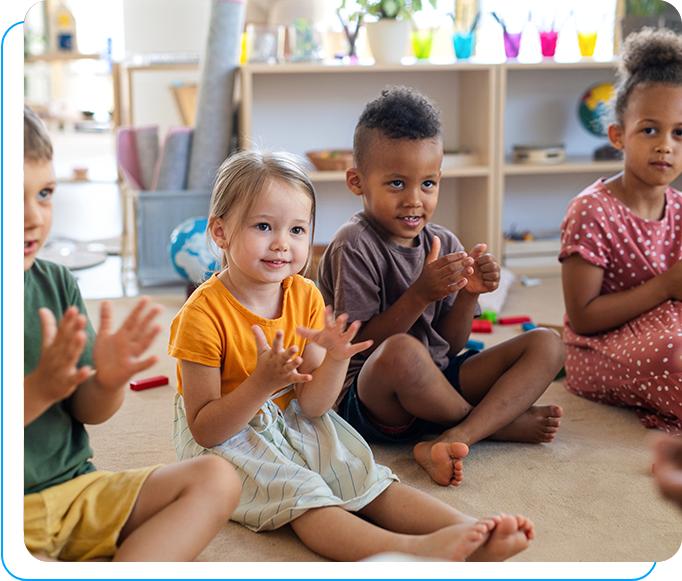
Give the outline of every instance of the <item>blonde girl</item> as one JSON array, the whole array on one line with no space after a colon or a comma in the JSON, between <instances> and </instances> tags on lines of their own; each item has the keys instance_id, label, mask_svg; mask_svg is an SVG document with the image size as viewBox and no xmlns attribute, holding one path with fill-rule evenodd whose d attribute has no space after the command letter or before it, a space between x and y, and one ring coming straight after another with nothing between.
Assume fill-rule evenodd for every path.
<instances>
[{"instance_id":1,"label":"blonde girl","mask_svg":"<svg viewBox=\"0 0 682 581\"><path fill-rule=\"evenodd\" d=\"M571 392L598 402L635 408L638 418L647 428L659 428L672 433L682 433L682 194L669 186L682 173L682 39L671 31L648 29L628 37L622 48L615 102L615 123L608 128L610 142L624 153L624 170L610 179L600 179L572 200L562 226L562 247L560 255L566 312L564 339L567 348L566 385Z\"/></svg>"},{"instance_id":2,"label":"blonde girl","mask_svg":"<svg viewBox=\"0 0 682 581\"><path fill-rule=\"evenodd\" d=\"M288 523L308 548L332 560L357 560L388 551L455 560L502 560L526 548L534 534L532 523L526 517L499 515L477 521L425 494L400 483L388 468L375 464L370 448L357 432L331 409L344 380L350 356L370 346L371 342L351 344L359 324L345 325L346 315L333 319L314 283L299 274L309 261L315 206L314 186L291 154L250 151L234 155L222 164L212 196L208 232L222 252L222 269L194 292L172 323L169 353L178 359L178 392L175 398L174 446L179 459L211 453L223 456L234 465L242 482L241 501L232 518L255 531L273 530Z\"/></svg>"}]
</instances>

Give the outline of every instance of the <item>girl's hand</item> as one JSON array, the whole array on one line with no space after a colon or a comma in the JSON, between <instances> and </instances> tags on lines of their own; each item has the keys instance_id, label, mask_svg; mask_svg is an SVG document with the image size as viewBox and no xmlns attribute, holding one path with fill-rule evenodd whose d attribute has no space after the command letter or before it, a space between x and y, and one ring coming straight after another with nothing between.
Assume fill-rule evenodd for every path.
<instances>
[{"instance_id":1,"label":"girl's hand","mask_svg":"<svg viewBox=\"0 0 682 581\"><path fill-rule=\"evenodd\" d=\"M667 283L669 298L677 300L682 300L682 259L672 266L663 274L667 279Z\"/></svg>"},{"instance_id":2,"label":"girl's hand","mask_svg":"<svg viewBox=\"0 0 682 581\"><path fill-rule=\"evenodd\" d=\"M78 307L71 306L65 312L58 326L54 315L48 308L39 309L42 332L42 340L40 358L35 370L27 377L25 382L33 385L40 391L41 397L51 404L69 397L83 381L92 374L92 370L89 366L77 367L78 361L88 340L85 330L87 323L86 317L78 312Z\"/></svg>"},{"instance_id":3,"label":"girl's hand","mask_svg":"<svg viewBox=\"0 0 682 581\"><path fill-rule=\"evenodd\" d=\"M474 259L463 252L449 254L438 258L441 246L440 238L434 236L432 249L426 259L422 272L419 277L410 288L410 292L414 293L428 304L440 300L453 293L465 287L468 283L468 277L474 273Z\"/></svg>"},{"instance_id":4,"label":"girl's hand","mask_svg":"<svg viewBox=\"0 0 682 581\"><path fill-rule=\"evenodd\" d=\"M293 383L301 383L311 381L312 375L299 373L298 368L303 362L303 358L295 356L298 351L298 347L294 345L285 350L283 346L284 331L278 329L271 348L264 333L258 325L253 325L252 329L256 342L258 359L257 364L252 376L258 383L268 388L268 397L283 388Z\"/></svg>"},{"instance_id":5,"label":"girl's hand","mask_svg":"<svg viewBox=\"0 0 682 581\"><path fill-rule=\"evenodd\" d=\"M143 311L150 301L150 297L142 297L115 334L111 332L112 322L112 307L110 301L104 301L101 306L99 331L93 347L93 361L96 372L96 379L103 388L113 390L118 388L128 381L132 376L149 368L157 362L158 356L153 356L140 361L139 357L145 352L161 329L160 325L152 326L153 321L163 309L158 304L143 315Z\"/></svg>"},{"instance_id":6,"label":"girl's hand","mask_svg":"<svg viewBox=\"0 0 682 581\"><path fill-rule=\"evenodd\" d=\"M315 330L302 326L297 327L297 332L306 339L324 348L329 356L337 362L346 361L356 354L370 347L374 342L370 340L355 344L351 344L361 325L361 321L355 321L346 329L347 314L342 314L334 321L332 307L328 305L325 309L325 327L321 330Z\"/></svg>"},{"instance_id":7,"label":"girl's hand","mask_svg":"<svg viewBox=\"0 0 682 581\"><path fill-rule=\"evenodd\" d=\"M494 257L489 254L484 254L487 247L486 244L477 244L468 255L474 260L473 267L473 272L468 278L468 282L464 289L472 294L480 294L493 291L499 286L500 276L500 268Z\"/></svg>"}]
</instances>

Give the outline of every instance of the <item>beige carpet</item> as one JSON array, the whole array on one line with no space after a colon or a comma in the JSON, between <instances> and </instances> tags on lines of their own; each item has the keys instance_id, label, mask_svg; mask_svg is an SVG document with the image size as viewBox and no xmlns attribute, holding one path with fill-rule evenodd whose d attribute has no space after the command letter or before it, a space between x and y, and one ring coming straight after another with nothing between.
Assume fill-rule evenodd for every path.
<instances>
[{"instance_id":1,"label":"beige carpet","mask_svg":"<svg viewBox=\"0 0 682 581\"><path fill-rule=\"evenodd\" d=\"M553 443L538 445L486 442L475 445L465 460L465 480L461 486L444 488L435 484L413 459L410 445L392 447L374 446L377 461L391 467L403 482L425 491L467 513L481 517L501 511L528 515L536 525L537 537L528 550L515 557L515 561L553 561L650 562L666 560L676 553L682 540L682 513L659 497L651 471L651 460L648 444L649 432L641 426L632 411L599 405L568 394L561 382L554 382L540 401L559 404L565 409L562 427ZM162 360L143 376L167 375L172 385L137 392L129 391L122 409L107 423L89 428L98 469L117 470L175 461L171 440L172 405L175 381L175 361L166 355L168 333L167 329L152 347ZM212 561L325 561L300 544L289 525L274 532L254 533L230 521L200 557ZM503 315L531 315L536 323L560 324L563 310L559 278L545 278L539 287L525 287L518 283L512 284ZM162 321L165 330L184 301L184 296L158 296L154 298L165 307ZM496 327L493 334L474 336L489 346L521 332L520 327ZM135 301L131 299L114 300L116 317L121 317ZM94 324L98 321L99 301L87 301Z\"/></svg>"}]
</instances>

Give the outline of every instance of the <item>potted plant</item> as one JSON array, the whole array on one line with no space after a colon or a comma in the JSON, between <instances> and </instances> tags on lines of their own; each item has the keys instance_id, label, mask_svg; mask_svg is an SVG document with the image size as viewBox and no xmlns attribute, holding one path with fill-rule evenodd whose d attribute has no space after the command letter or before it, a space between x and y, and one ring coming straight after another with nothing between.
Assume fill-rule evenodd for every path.
<instances>
[{"instance_id":1,"label":"potted plant","mask_svg":"<svg viewBox=\"0 0 682 581\"><path fill-rule=\"evenodd\" d=\"M667 7L666 2L659 0L625 0L625 16L620 20L621 24L622 38L625 39L630 34L639 30L644 27L649 27L658 28L664 26L664 20L663 15Z\"/></svg>"},{"instance_id":2,"label":"potted plant","mask_svg":"<svg viewBox=\"0 0 682 581\"><path fill-rule=\"evenodd\" d=\"M411 26L412 15L422 9L422 0L356 0L356 4L361 8L350 18L357 21L356 33L365 16L375 17L375 22L364 22L367 33L367 39L376 62L389 63L398 63L405 54L408 45ZM346 0L342 0L339 10L345 9ZM429 0L430 4L436 9L437 0Z\"/></svg>"}]
</instances>

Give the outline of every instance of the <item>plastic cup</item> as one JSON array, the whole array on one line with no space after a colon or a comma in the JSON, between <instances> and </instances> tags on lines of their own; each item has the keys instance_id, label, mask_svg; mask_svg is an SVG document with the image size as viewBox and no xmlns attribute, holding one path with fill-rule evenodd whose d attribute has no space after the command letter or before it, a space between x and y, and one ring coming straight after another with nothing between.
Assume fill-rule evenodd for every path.
<instances>
[{"instance_id":1,"label":"plastic cup","mask_svg":"<svg viewBox=\"0 0 682 581\"><path fill-rule=\"evenodd\" d=\"M542 57L552 57L555 55L556 47L558 36L558 32L553 30L549 31L540 31L540 38Z\"/></svg>"},{"instance_id":2,"label":"plastic cup","mask_svg":"<svg viewBox=\"0 0 682 581\"><path fill-rule=\"evenodd\" d=\"M455 32L452 37L455 55L457 59L467 59L471 56L474 44L474 32Z\"/></svg>"},{"instance_id":3,"label":"plastic cup","mask_svg":"<svg viewBox=\"0 0 682 581\"><path fill-rule=\"evenodd\" d=\"M519 53L520 47L522 32L514 33L504 32L504 44L505 54L507 58L517 58Z\"/></svg>"},{"instance_id":4,"label":"plastic cup","mask_svg":"<svg viewBox=\"0 0 682 581\"><path fill-rule=\"evenodd\" d=\"M594 53L597 37L597 32L579 32L578 39L581 56L586 57L592 57Z\"/></svg>"},{"instance_id":5,"label":"plastic cup","mask_svg":"<svg viewBox=\"0 0 682 581\"><path fill-rule=\"evenodd\" d=\"M412 31L411 36L412 45L414 54L417 59L428 59L430 55L434 32L432 29L418 29Z\"/></svg>"}]
</instances>

